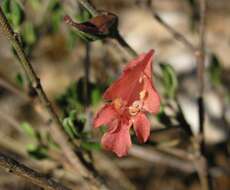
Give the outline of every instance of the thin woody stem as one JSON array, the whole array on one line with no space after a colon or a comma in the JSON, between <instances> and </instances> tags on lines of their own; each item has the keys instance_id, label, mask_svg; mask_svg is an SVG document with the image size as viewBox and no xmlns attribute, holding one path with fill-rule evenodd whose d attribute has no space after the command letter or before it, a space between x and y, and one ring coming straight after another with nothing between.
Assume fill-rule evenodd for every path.
<instances>
[{"instance_id":1,"label":"thin woody stem","mask_svg":"<svg viewBox=\"0 0 230 190\"><path fill-rule=\"evenodd\" d=\"M195 170L194 165L188 160L182 160L175 157L170 153L171 154L166 154L163 152L158 151L157 149L153 149L149 150L136 145L133 145L129 152L130 155L140 158L158 165L165 165L169 167L175 168L181 171L188 173L194 172Z\"/></svg>"},{"instance_id":2,"label":"thin woody stem","mask_svg":"<svg viewBox=\"0 0 230 190\"><path fill-rule=\"evenodd\" d=\"M91 3L90 4L88 0L78 0L79 3L89 11L92 15L92 16L96 16L100 14L99 13L94 7Z\"/></svg>"},{"instance_id":3,"label":"thin woody stem","mask_svg":"<svg viewBox=\"0 0 230 190\"><path fill-rule=\"evenodd\" d=\"M0 154L0 166L9 172L24 178L31 182L32 183L41 187L48 190L70 190L70 189L57 182L50 178L49 178L42 174L32 169L5 155L1 153Z\"/></svg>"},{"instance_id":4,"label":"thin woody stem","mask_svg":"<svg viewBox=\"0 0 230 190\"><path fill-rule=\"evenodd\" d=\"M20 97L24 100L27 101L31 100L30 99L28 95L20 91L15 85L8 81L4 78L0 76L0 87L4 87L4 88Z\"/></svg>"},{"instance_id":5,"label":"thin woody stem","mask_svg":"<svg viewBox=\"0 0 230 190\"><path fill-rule=\"evenodd\" d=\"M199 136L196 138L198 158L197 162L198 164L197 169L201 184L203 190L208 190L212 189L210 175L209 177L208 166L208 162L206 158L205 149L204 130L205 114L203 98L204 88L204 82L205 60L205 24L206 8L207 4L206 0L200 0L200 14L199 35L199 47L197 52L195 52L197 63L197 75L198 91L197 106L198 104L199 125Z\"/></svg>"},{"instance_id":6,"label":"thin woody stem","mask_svg":"<svg viewBox=\"0 0 230 190\"><path fill-rule=\"evenodd\" d=\"M204 153L204 107L203 102L204 82L204 74L205 54L205 24L206 4L206 0L200 0L200 19L199 38L200 38L199 47L198 51L196 52L197 66L197 74L198 94L198 100L197 100L199 116L199 128L200 150L201 154Z\"/></svg>"},{"instance_id":7,"label":"thin woody stem","mask_svg":"<svg viewBox=\"0 0 230 190\"><path fill-rule=\"evenodd\" d=\"M188 41L183 34L182 34L177 31L163 20L154 10L153 15L153 17L169 32L175 39L179 41L187 47L189 47L187 48L193 52L197 51L196 50L196 49L193 45L193 44Z\"/></svg>"},{"instance_id":8,"label":"thin woody stem","mask_svg":"<svg viewBox=\"0 0 230 190\"><path fill-rule=\"evenodd\" d=\"M127 42L126 40L125 42L125 40L119 32L118 32L115 38L120 45L131 55L134 57L138 56L137 55L137 53Z\"/></svg>"},{"instance_id":9,"label":"thin woody stem","mask_svg":"<svg viewBox=\"0 0 230 190\"><path fill-rule=\"evenodd\" d=\"M197 57L197 78L199 86L199 96L201 97L203 96L204 86L204 73L205 55L205 23L206 5L206 0L200 0L200 26L199 31L200 37L199 35L200 40L199 45L199 50L196 55Z\"/></svg>"},{"instance_id":10,"label":"thin woody stem","mask_svg":"<svg viewBox=\"0 0 230 190\"><path fill-rule=\"evenodd\" d=\"M86 53L85 51L86 56L85 54L85 59L83 63L84 63L84 99L85 107L88 107L89 103L89 84L90 68L90 50L91 48L90 43L86 43L85 46Z\"/></svg>"},{"instance_id":11,"label":"thin woody stem","mask_svg":"<svg viewBox=\"0 0 230 190\"><path fill-rule=\"evenodd\" d=\"M206 0L200 0L200 16L201 16L199 32L200 36L199 35L200 40L199 47L197 48L190 42L185 38L185 36L177 31L163 20L155 11L153 11L153 15L156 20L177 40L181 42L187 47L195 54L197 62L197 73L198 93L199 93L197 101L198 106L199 120L199 135L195 140L195 146L197 157L194 161L194 164L197 170L198 174L201 184L203 190L210 190L211 188L211 183L208 172L208 165L207 161L205 157L205 153L204 132L204 117L205 113L203 100L204 82L204 74L205 52L205 26L206 4Z\"/></svg>"},{"instance_id":12,"label":"thin woody stem","mask_svg":"<svg viewBox=\"0 0 230 190\"><path fill-rule=\"evenodd\" d=\"M35 90L37 93L39 98L50 115L55 124L53 128L53 132L55 137L55 141L59 144L61 148L68 160L72 165L75 170L78 171L81 176L86 179L91 181L93 185L97 184L97 182L93 177L91 173L83 166L73 150L73 145L68 141L68 137L66 133L65 134L64 129L61 122L52 105L43 89L42 84L41 86L40 80L34 70L21 45L17 37L13 31L6 18L0 6L0 26L3 32L3 33L8 39L11 44L15 50L19 60L19 62L25 73L29 79L32 84L32 86Z\"/></svg>"},{"instance_id":13,"label":"thin woody stem","mask_svg":"<svg viewBox=\"0 0 230 190\"><path fill-rule=\"evenodd\" d=\"M190 50L194 53L196 50L196 49L192 43L187 40L185 36L181 33L177 31L171 26L161 18L157 12L152 8L152 0L149 0L146 4L147 8L152 12L153 16L159 24L163 26L176 40L181 42L183 44Z\"/></svg>"}]
</instances>

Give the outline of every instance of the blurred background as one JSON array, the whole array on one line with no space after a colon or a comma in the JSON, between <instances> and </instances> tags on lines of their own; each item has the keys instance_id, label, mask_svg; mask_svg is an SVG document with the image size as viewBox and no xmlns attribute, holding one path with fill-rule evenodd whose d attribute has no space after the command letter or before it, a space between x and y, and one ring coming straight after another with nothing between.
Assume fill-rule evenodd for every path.
<instances>
[{"instance_id":1,"label":"blurred background","mask_svg":"<svg viewBox=\"0 0 230 190\"><path fill-rule=\"evenodd\" d=\"M193 151L192 138L188 128L192 130L192 134L196 135L198 131L198 113L196 99L198 90L196 75L196 61L194 53L189 48L179 41L160 23L153 17L153 13L159 14L161 18L173 28L185 36L188 41L197 46L199 42L198 29L200 18L198 0L153 0L151 4L149 0L90 0L98 10L111 12L117 15L119 19L119 31L130 46L139 54L155 48L154 69L154 83L162 99L162 110L157 116L149 116L152 124L151 129L151 137L145 145L139 145L134 134L132 138L134 145L129 155L123 158L117 158L114 154L104 151L100 145L100 139L106 128L93 130L91 124L93 117L103 104L102 94L112 81L118 77L125 65L132 57L113 39L104 39L91 42L81 36L80 32L65 23L63 18L66 14L71 16L76 22L85 22L93 16L75 0L0 0L0 5L3 9L14 31L21 35L19 39L28 57L40 78L43 86L63 122L65 130L71 140L79 143L84 158L93 164L111 189L164 190L192 190L201 189L199 180L194 162L187 158ZM72 172L65 164L61 151L50 135L50 127L52 123L46 110L41 106L37 96L20 67L16 56L5 36L0 32L0 151L43 173L54 178L73 189L84 189L80 177ZM230 85L230 0L207 0L206 30L205 35L206 44L205 81L204 101L205 105L205 129L206 155L212 181L213 189L224 190L230 189ZM27 190L40 188L23 179L0 170L0 189L13 190Z\"/></svg>"}]
</instances>

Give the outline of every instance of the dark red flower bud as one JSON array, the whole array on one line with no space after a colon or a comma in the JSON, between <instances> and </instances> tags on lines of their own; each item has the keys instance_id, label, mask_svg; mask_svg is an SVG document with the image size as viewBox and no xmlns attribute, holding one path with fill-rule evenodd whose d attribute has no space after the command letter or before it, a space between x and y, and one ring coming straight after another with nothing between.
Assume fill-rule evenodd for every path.
<instances>
[{"instance_id":1,"label":"dark red flower bud","mask_svg":"<svg viewBox=\"0 0 230 190\"><path fill-rule=\"evenodd\" d=\"M66 23L71 25L74 27L92 41L93 40L102 39L108 37L113 37L117 34L118 18L116 15L108 12L103 12L101 15L94 17L88 21L86 22L80 23L74 22L67 14L64 18L64 19Z\"/></svg>"}]
</instances>

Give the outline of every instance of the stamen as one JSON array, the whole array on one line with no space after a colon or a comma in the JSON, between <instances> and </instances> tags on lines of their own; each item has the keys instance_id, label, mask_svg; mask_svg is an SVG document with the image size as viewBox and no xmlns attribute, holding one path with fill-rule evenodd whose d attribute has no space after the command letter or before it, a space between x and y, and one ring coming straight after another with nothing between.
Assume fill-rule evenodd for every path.
<instances>
[{"instance_id":1,"label":"stamen","mask_svg":"<svg viewBox=\"0 0 230 190\"><path fill-rule=\"evenodd\" d=\"M132 116L134 116L141 110L142 106L142 102L140 101L134 101L130 107L129 105L129 114Z\"/></svg>"},{"instance_id":2,"label":"stamen","mask_svg":"<svg viewBox=\"0 0 230 190\"><path fill-rule=\"evenodd\" d=\"M130 106L129 109L129 113L131 116L135 116L139 111L139 109L132 106Z\"/></svg>"},{"instance_id":3,"label":"stamen","mask_svg":"<svg viewBox=\"0 0 230 190\"><path fill-rule=\"evenodd\" d=\"M143 101L147 96L148 94L147 90L143 89L145 90L143 90L139 93L140 99L141 100Z\"/></svg>"},{"instance_id":4,"label":"stamen","mask_svg":"<svg viewBox=\"0 0 230 190\"><path fill-rule=\"evenodd\" d=\"M142 75L139 79L139 83L142 83L143 81L143 77Z\"/></svg>"},{"instance_id":5,"label":"stamen","mask_svg":"<svg viewBox=\"0 0 230 190\"><path fill-rule=\"evenodd\" d=\"M116 98L113 102L114 106L117 111L121 109L122 105L122 101L121 98Z\"/></svg>"},{"instance_id":6,"label":"stamen","mask_svg":"<svg viewBox=\"0 0 230 190\"><path fill-rule=\"evenodd\" d=\"M140 109L141 107L141 102L139 101L134 101L132 105L134 107Z\"/></svg>"}]
</instances>

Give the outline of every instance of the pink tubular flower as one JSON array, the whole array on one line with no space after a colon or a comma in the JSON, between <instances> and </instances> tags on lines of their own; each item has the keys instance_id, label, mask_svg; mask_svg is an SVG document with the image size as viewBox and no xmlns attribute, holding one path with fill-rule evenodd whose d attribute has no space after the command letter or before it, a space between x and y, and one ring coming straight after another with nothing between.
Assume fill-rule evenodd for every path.
<instances>
[{"instance_id":1,"label":"pink tubular flower","mask_svg":"<svg viewBox=\"0 0 230 190\"><path fill-rule=\"evenodd\" d=\"M108 130L103 136L101 142L103 146L106 150L110 150L116 153L120 157L126 155L132 143L131 142L129 131L132 126L133 126L135 132L139 142L142 143L146 142L150 134L150 123L146 115L147 112L155 114L159 111L160 105L160 99L158 94L152 83L152 62L154 50L150 50L148 53L140 55L139 57L132 61L127 65L119 79L114 82L105 92L103 96L105 100L111 101L111 103L106 104L97 114L94 120L93 126L96 128L102 125L108 125Z\"/></svg>"}]
</instances>

